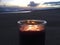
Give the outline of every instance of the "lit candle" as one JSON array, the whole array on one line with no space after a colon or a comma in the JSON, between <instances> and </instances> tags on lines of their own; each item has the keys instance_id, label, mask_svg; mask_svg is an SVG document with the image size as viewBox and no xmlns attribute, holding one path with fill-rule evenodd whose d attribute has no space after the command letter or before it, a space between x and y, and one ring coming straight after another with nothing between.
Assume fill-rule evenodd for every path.
<instances>
[{"instance_id":1,"label":"lit candle","mask_svg":"<svg viewBox=\"0 0 60 45\"><path fill-rule=\"evenodd\" d=\"M19 21L18 21L20 33L20 45L44 45L45 41L45 25L47 22L43 20L21 20Z\"/></svg>"}]
</instances>

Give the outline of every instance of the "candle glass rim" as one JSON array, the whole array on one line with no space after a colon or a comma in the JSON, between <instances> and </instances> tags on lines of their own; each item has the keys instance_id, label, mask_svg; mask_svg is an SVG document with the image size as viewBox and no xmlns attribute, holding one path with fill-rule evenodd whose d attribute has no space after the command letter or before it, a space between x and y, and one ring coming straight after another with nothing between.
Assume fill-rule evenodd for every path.
<instances>
[{"instance_id":1,"label":"candle glass rim","mask_svg":"<svg viewBox=\"0 0 60 45\"><path fill-rule=\"evenodd\" d=\"M21 22L29 21L33 21L42 22L40 23L45 25L47 22L46 20L37 20L31 19L33 20L20 20L16 23L21 24L23 23Z\"/></svg>"}]
</instances>

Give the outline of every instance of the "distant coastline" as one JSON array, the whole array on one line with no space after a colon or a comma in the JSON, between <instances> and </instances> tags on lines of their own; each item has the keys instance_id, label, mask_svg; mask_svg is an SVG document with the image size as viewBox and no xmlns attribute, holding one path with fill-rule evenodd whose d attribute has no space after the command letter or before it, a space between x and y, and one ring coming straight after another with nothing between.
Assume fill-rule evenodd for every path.
<instances>
[{"instance_id":1,"label":"distant coastline","mask_svg":"<svg viewBox=\"0 0 60 45\"><path fill-rule=\"evenodd\" d=\"M0 12L0 14L11 13L30 13L32 11L15 11L17 12L12 11L10 12Z\"/></svg>"},{"instance_id":2,"label":"distant coastline","mask_svg":"<svg viewBox=\"0 0 60 45\"><path fill-rule=\"evenodd\" d=\"M47 10L51 9L60 8L60 7L38 7L40 8L36 7L24 7L12 6L11 7L5 6L0 6L0 14L5 13L29 13L36 10Z\"/></svg>"}]
</instances>

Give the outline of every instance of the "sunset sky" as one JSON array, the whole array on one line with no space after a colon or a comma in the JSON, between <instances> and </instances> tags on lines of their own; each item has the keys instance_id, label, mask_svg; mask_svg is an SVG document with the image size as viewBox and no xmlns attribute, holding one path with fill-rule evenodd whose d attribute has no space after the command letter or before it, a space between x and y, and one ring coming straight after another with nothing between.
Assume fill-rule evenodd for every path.
<instances>
[{"instance_id":1,"label":"sunset sky","mask_svg":"<svg viewBox=\"0 0 60 45\"><path fill-rule=\"evenodd\" d=\"M49 2L56 1L60 1L60 0L2 0L1 4L12 5L22 6L26 6L31 2L29 1L34 1L36 3L40 3L41 4L45 2Z\"/></svg>"}]
</instances>

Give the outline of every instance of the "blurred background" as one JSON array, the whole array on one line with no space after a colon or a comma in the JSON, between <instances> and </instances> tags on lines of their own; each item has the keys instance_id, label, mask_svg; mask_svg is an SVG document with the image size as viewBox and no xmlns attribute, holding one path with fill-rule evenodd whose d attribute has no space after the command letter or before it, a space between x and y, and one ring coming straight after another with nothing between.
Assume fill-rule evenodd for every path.
<instances>
[{"instance_id":1,"label":"blurred background","mask_svg":"<svg viewBox=\"0 0 60 45\"><path fill-rule=\"evenodd\" d=\"M36 0L38 1L34 0L21 0L23 1L19 0L0 0L0 12L9 12L7 11L11 12L13 11L17 12L15 11L28 10L42 10L40 9L44 10L43 9L55 8L59 8L60 6L60 0Z\"/></svg>"},{"instance_id":2,"label":"blurred background","mask_svg":"<svg viewBox=\"0 0 60 45\"><path fill-rule=\"evenodd\" d=\"M60 45L60 0L0 0L0 45L19 45L19 31L17 21L22 20L29 19L33 19L46 20L47 21L46 30L46 34L45 45Z\"/></svg>"}]
</instances>

